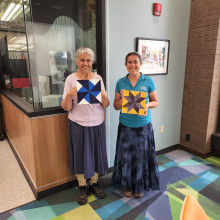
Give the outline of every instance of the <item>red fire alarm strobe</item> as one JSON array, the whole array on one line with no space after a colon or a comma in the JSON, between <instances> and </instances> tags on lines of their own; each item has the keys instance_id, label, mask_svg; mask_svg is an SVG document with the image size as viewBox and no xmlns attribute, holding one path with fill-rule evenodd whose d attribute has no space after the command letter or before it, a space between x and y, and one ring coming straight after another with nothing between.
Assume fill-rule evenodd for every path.
<instances>
[{"instance_id":1,"label":"red fire alarm strobe","mask_svg":"<svg viewBox=\"0 0 220 220\"><path fill-rule=\"evenodd\" d=\"M162 15L161 14L162 8L162 4L158 3L154 3L153 14L153 15L158 16Z\"/></svg>"}]
</instances>

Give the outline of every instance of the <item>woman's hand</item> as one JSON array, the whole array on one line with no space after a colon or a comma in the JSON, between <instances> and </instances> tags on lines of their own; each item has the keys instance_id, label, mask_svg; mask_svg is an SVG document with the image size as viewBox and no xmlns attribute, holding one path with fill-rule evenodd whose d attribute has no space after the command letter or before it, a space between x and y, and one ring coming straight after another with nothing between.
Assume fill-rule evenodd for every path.
<instances>
[{"instance_id":1,"label":"woman's hand","mask_svg":"<svg viewBox=\"0 0 220 220\"><path fill-rule=\"evenodd\" d=\"M146 116L148 111L149 105L148 107L148 103L145 104L144 115L142 116Z\"/></svg>"},{"instance_id":2,"label":"woman's hand","mask_svg":"<svg viewBox=\"0 0 220 220\"><path fill-rule=\"evenodd\" d=\"M101 91L102 102L101 105L103 109L107 108L110 104L106 91L104 89L102 90Z\"/></svg>"},{"instance_id":3,"label":"woman's hand","mask_svg":"<svg viewBox=\"0 0 220 220\"><path fill-rule=\"evenodd\" d=\"M113 106L114 105L115 110L121 110L122 106L122 102L124 94L125 89L122 89L121 88L120 93L115 92L115 97L114 102Z\"/></svg>"},{"instance_id":4,"label":"woman's hand","mask_svg":"<svg viewBox=\"0 0 220 220\"><path fill-rule=\"evenodd\" d=\"M76 87L72 87L68 93L68 95L73 96L71 97L76 97L77 95L77 88Z\"/></svg>"},{"instance_id":5,"label":"woman's hand","mask_svg":"<svg viewBox=\"0 0 220 220\"><path fill-rule=\"evenodd\" d=\"M72 87L69 91L65 97L62 101L61 103L61 107L66 111L71 111L73 106L73 97L76 97L77 95L77 89L76 87Z\"/></svg>"},{"instance_id":6,"label":"woman's hand","mask_svg":"<svg viewBox=\"0 0 220 220\"><path fill-rule=\"evenodd\" d=\"M155 89L153 92L149 93L149 102L145 104L145 105L144 115L142 116L146 116L149 108L154 108L158 106L158 100L157 95Z\"/></svg>"},{"instance_id":7,"label":"woman's hand","mask_svg":"<svg viewBox=\"0 0 220 220\"><path fill-rule=\"evenodd\" d=\"M120 98L123 99L125 89L121 89L120 92Z\"/></svg>"},{"instance_id":8,"label":"woman's hand","mask_svg":"<svg viewBox=\"0 0 220 220\"><path fill-rule=\"evenodd\" d=\"M107 94L105 90L103 90L105 89L101 90L101 94L102 100L107 98Z\"/></svg>"}]
</instances>

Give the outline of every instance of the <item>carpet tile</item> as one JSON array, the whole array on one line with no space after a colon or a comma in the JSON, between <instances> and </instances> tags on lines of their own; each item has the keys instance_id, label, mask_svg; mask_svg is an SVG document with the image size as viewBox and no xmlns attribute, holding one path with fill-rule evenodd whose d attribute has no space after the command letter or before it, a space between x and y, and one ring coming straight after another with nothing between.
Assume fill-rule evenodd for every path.
<instances>
[{"instance_id":1,"label":"carpet tile","mask_svg":"<svg viewBox=\"0 0 220 220\"><path fill-rule=\"evenodd\" d=\"M193 158L193 159L188 160L181 163L178 165L180 166L195 165L207 164L209 162L204 161L200 160L202 161L198 161L194 160L197 158Z\"/></svg>"},{"instance_id":2,"label":"carpet tile","mask_svg":"<svg viewBox=\"0 0 220 220\"><path fill-rule=\"evenodd\" d=\"M25 215L26 214L20 211L17 212L13 214L14 215L9 218L9 220L19 219L28 220Z\"/></svg>"},{"instance_id":3,"label":"carpet tile","mask_svg":"<svg viewBox=\"0 0 220 220\"><path fill-rule=\"evenodd\" d=\"M118 218L125 213L126 213L131 210L130 206L127 204L120 200L118 200L101 208L97 210L96 211L101 218L101 219L105 219L110 218L116 219Z\"/></svg>"},{"instance_id":4,"label":"carpet tile","mask_svg":"<svg viewBox=\"0 0 220 220\"><path fill-rule=\"evenodd\" d=\"M194 157L195 156L184 151L173 151L171 152L170 152L165 155L164 156L175 162L180 163L184 161L188 160Z\"/></svg>"},{"instance_id":5,"label":"carpet tile","mask_svg":"<svg viewBox=\"0 0 220 220\"><path fill-rule=\"evenodd\" d=\"M160 192L158 193L154 196L150 198L150 199L143 202L139 205L136 207L130 210L130 211L126 213L118 219L133 219L137 217L140 213L145 212L145 211L150 205L152 203L158 198L159 198L161 194Z\"/></svg>"},{"instance_id":6,"label":"carpet tile","mask_svg":"<svg viewBox=\"0 0 220 220\"><path fill-rule=\"evenodd\" d=\"M211 169L211 168L210 166L201 164L202 165L192 165L182 166L181 168L186 170L194 174L198 174Z\"/></svg>"},{"instance_id":7,"label":"carpet tile","mask_svg":"<svg viewBox=\"0 0 220 220\"><path fill-rule=\"evenodd\" d=\"M191 194L200 204L208 216L210 220L220 220L220 159L216 157L211 157L204 159L180 150L176 150L166 154L157 156L158 163L160 174L160 182L161 190L145 192L144 196L138 200L132 196L131 198L124 197L118 185L112 185L111 180L111 174L101 178L99 182L104 183L107 196L105 199L99 199L90 193L88 197L88 204L81 206L76 202L77 192L77 187L69 189L47 197L39 201L35 201L7 212L0 214L0 220L73 220L100 219L111 220L115 219L128 220L179 220L181 209L186 195Z\"/></svg>"},{"instance_id":8,"label":"carpet tile","mask_svg":"<svg viewBox=\"0 0 220 220\"><path fill-rule=\"evenodd\" d=\"M220 158L218 158L213 156L206 159L206 160L211 163L215 165L220 167Z\"/></svg>"},{"instance_id":9,"label":"carpet tile","mask_svg":"<svg viewBox=\"0 0 220 220\"><path fill-rule=\"evenodd\" d=\"M139 216L134 219L135 220L150 220L141 214Z\"/></svg>"},{"instance_id":10,"label":"carpet tile","mask_svg":"<svg viewBox=\"0 0 220 220\"><path fill-rule=\"evenodd\" d=\"M161 213L166 213L166 218L168 219L172 219L172 216L170 208L168 193L166 192L165 192L156 200L151 204L149 206L147 209L147 212L145 209L145 216L149 219L164 220L164 215Z\"/></svg>"},{"instance_id":11,"label":"carpet tile","mask_svg":"<svg viewBox=\"0 0 220 220\"><path fill-rule=\"evenodd\" d=\"M206 197L209 197L207 198L211 199L217 203L219 203L220 204L220 177L218 177L218 179L214 182L210 184L201 190L200 193Z\"/></svg>"},{"instance_id":12,"label":"carpet tile","mask_svg":"<svg viewBox=\"0 0 220 220\"><path fill-rule=\"evenodd\" d=\"M206 213L210 218L215 220L220 219L219 217L220 215L219 203L217 203L214 201L204 196L197 191L192 188L188 185L186 183L185 188L177 188L176 185L178 183L173 183L175 184L170 185L167 190L168 190L168 194L170 198L170 204L172 215L172 219L179 219L179 217L176 213L180 213L183 202L184 199L181 199L180 196L180 195L173 193L175 191L173 190L178 191L182 194L182 198L184 197L185 198L186 195L190 194L196 199L197 199L200 204L203 208Z\"/></svg>"},{"instance_id":13,"label":"carpet tile","mask_svg":"<svg viewBox=\"0 0 220 220\"><path fill-rule=\"evenodd\" d=\"M73 217L74 215L74 219L92 220L101 220L100 216L98 216L96 212L93 210L89 204L87 204L82 206L81 206L74 209L68 212L67 212L60 216L53 218L53 220L73 220Z\"/></svg>"}]
</instances>

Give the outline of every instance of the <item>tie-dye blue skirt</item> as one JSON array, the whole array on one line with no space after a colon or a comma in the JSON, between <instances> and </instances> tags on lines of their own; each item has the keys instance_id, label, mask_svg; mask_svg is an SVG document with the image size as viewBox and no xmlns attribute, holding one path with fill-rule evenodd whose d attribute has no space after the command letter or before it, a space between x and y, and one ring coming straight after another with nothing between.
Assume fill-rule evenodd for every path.
<instances>
[{"instance_id":1,"label":"tie-dye blue skirt","mask_svg":"<svg viewBox=\"0 0 220 220\"><path fill-rule=\"evenodd\" d=\"M120 184L123 191L127 189L132 189L134 193L140 193L144 191L155 190L160 190L159 178L159 174L156 156L155 149L154 134L151 122L143 127L133 128L127 127L120 123L118 128L118 132L116 148L116 152L114 166L114 170L112 179L115 184Z\"/></svg>"}]
</instances>

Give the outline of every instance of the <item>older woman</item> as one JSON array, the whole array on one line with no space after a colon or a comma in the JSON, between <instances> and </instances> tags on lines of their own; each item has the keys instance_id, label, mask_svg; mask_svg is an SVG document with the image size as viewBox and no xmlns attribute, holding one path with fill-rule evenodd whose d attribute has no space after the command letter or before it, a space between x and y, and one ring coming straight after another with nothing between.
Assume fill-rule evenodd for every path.
<instances>
[{"instance_id":1,"label":"older woman","mask_svg":"<svg viewBox=\"0 0 220 220\"><path fill-rule=\"evenodd\" d=\"M151 78L141 73L140 70L142 63L140 54L136 52L132 52L126 55L125 63L128 73L126 76L118 80L115 91L114 109L121 110L122 106L122 101L124 94L124 90L147 92L146 102L144 115L120 113L116 150L113 177L113 181L121 185L124 196L129 197L134 193L134 197L139 198L144 195L144 190L160 190L159 181L159 175L155 151L154 135L151 120L152 122L150 111L149 109L157 107L158 101L154 82Z\"/></svg>"},{"instance_id":2,"label":"older woman","mask_svg":"<svg viewBox=\"0 0 220 220\"><path fill-rule=\"evenodd\" d=\"M64 88L63 99L61 105L64 110L68 111L69 125L69 153L71 174L75 174L79 184L77 200L80 205L87 204L87 189L86 179L90 178L90 190L99 198L105 198L106 194L98 183L98 174L104 174L108 167L106 152L106 143L104 119L104 109L110 105L109 100L107 96L101 76L91 71L94 58L94 52L88 48L80 48L76 53L77 72L73 73L67 77ZM77 95L76 80L91 80L96 79L101 80L101 93L102 103L78 105L77 100Z\"/></svg>"}]
</instances>

